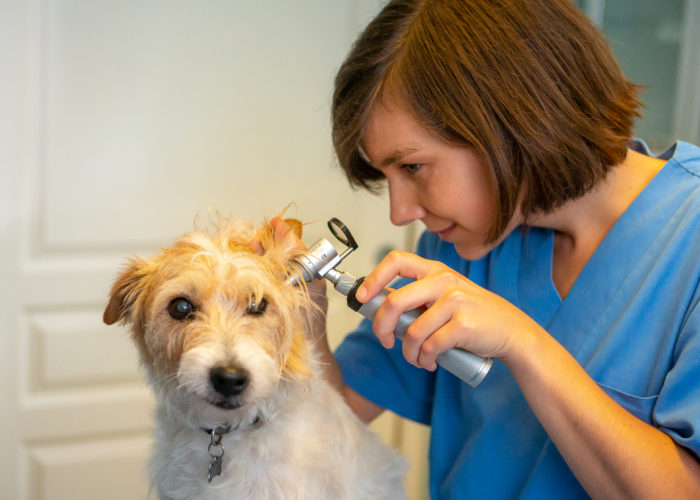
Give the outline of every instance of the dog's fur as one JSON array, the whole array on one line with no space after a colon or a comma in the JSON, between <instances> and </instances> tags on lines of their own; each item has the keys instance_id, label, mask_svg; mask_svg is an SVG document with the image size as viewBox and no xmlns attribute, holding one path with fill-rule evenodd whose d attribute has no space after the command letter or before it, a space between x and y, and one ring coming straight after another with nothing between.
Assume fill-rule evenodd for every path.
<instances>
[{"instance_id":1,"label":"dog's fur","mask_svg":"<svg viewBox=\"0 0 700 500\"><path fill-rule=\"evenodd\" d=\"M152 485L162 499L366 499L404 498L402 484L404 461L384 445L356 418L338 393L322 377L319 363L308 334L314 311L306 288L284 285L296 250L292 238L279 235L268 221L260 229L245 221L223 221L215 231L199 230L181 237L174 246L149 259L132 259L113 286L103 319L108 325L120 321L129 325L157 400L155 444L151 465ZM223 468L220 476L207 483L209 436L205 430L228 425L232 430L223 436ZM219 366L246 374L241 394L225 394L215 390L211 371ZM186 319L176 319L169 313L173 299L184 298L195 307ZM261 313L263 298L267 306Z\"/></svg>"}]
</instances>

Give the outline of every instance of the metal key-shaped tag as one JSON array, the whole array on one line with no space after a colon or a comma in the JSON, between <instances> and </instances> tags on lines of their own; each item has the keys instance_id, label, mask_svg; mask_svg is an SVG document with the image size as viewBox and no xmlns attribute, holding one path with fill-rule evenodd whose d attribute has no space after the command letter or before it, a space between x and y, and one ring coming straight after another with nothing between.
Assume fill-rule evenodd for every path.
<instances>
[{"instance_id":1,"label":"metal key-shaped tag","mask_svg":"<svg viewBox=\"0 0 700 500\"><path fill-rule=\"evenodd\" d=\"M222 465L222 460L221 456L213 456L208 468L208 482L210 483L214 477L221 475Z\"/></svg>"},{"instance_id":2,"label":"metal key-shaped tag","mask_svg":"<svg viewBox=\"0 0 700 500\"><path fill-rule=\"evenodd\" d=\"M222 458L224 454L224 448L222 442L223 434L228 430L219 428L211 429L211 441L208 447L208 453L211 459L208 469L208 482L211 483L214 477L221 475L222 467Z\"/></svg>"}]
</instances>

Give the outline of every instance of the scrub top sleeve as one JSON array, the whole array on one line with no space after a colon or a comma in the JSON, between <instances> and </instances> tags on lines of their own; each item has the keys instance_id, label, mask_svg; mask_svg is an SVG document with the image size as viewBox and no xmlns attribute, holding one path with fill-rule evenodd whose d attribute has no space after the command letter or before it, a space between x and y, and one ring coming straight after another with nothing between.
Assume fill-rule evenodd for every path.
<instances>
[{"instance_id":1,"label":"scrub top sleeve","mask_svg":"<svg viewBox=\"0 0 700 500\"><path fill-rule=\"evenodd\" d=\"M661 430L665 432L678 444L690 450L700 460L700 288L697 288L677 341L673 365L667 375L657 400L653 415L654 422Z\"/></svg>"},{"instance_id":2,"label":"scrub top sleeve","mask_svg":"<svg viewBox=\"0 0 700 500\"><path fill-rule=\"evenodd\" d=\"M346 384L361 395L378 405L411 420L429 425L432 411L432 402L434 373L413 366L404 359L401 348L401 343L398 339L392 349L388 350L381 345L371 330L371 323L367 320L363 320L357 329L348 335L335 352L335 356Z\"/></svg>"}]
</instances>

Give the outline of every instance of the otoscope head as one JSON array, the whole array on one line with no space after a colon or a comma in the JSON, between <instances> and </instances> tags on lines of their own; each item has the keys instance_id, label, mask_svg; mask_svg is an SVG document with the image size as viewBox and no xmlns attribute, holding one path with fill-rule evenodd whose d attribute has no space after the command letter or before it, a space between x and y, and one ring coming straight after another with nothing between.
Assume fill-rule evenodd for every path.
<instances>
[{"instance_id":1,"label":"otoscope head","mask_svg":"<svg viewBox=\"0 0 700 500\"><path fill-rule=\"evenodd\" d=\"M310 247L303 253L294 258L294 263L299 275L307 282L323 277L329 268L332 268L338 255L332 244L327 239L320 239Z\"/></svg>"},{"instance_id":2,"label":"otoscope head","mask_svg":"<svg viewBox=\"0 0 700 500\"><path fill-rule=\"evenodd\" d=\"M325 277L329 271L333 270L344 258L357 248L357 244L346 226L336 218L333 218L328 221L328 227L337 239L348 246L340 256L334 246L326 239L320 239L310 247L303 253L294 258L294 269L287 280L287 284L294 285L300 283L301 280L308 282Z\"/></svg>"}]
</instances>

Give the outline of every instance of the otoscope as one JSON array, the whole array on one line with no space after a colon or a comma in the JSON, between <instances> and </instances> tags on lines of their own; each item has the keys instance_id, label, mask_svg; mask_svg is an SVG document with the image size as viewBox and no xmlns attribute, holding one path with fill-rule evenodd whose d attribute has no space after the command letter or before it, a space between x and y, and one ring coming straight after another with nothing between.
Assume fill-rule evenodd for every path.
<instances>
[{"instance_id":1,"label":"otoscope","mask_svg":"<svg viewBox=\"0 0 700 500\"><path fill-rule=\"evenodd\" d=\"M386 287L369 301L363 304L356 299L355 294L365 277L359 279L350 274L335 269L348 255L358 248L358 245L347 227L338 218L331 218L327 224L330 231L346 248L340 255L331 242L323 238L314 243L307 251L294 259L295 269L287 282L288 286L298 284L302 280L309 282L315 279L324 278L331 282L336 290L347 297L348 306L370 320L374 319L375 314L390 292ZM460 348L453 348L438 355L436 363L473 387L478 386L490 369L494 359L480 357ZM417 308L403 313L400 317L394 333L398 339L403 339L408 328L422 312Z\"/></svg>"}]
</instances>

